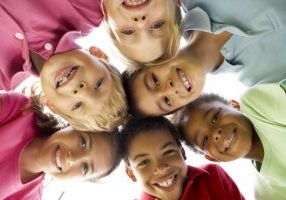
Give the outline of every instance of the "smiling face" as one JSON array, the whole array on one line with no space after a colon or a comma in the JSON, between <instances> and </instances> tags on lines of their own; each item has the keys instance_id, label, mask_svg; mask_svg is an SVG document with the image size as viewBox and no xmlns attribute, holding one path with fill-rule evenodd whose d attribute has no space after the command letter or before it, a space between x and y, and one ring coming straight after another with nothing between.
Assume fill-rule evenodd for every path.
<instances>
[{"instance_id":1,"label":"smiling face","mask_svg":"<svg viewBox=\"0 0 286 200\"><path fill-rule=\"evenodd\" d=\"M222 161L231 161L246 156L251 151L252 145L252 139L255 132L251 123L242 113L228 105L215 101L211 103L203 103L189 111L188 114L184 120L186 120L183 126L183 134L188 143L191 143L196 149L217 160Z\"/></svg>"},{"instance_id":2,"label":"smiling face","mask_svg":"<svg viewBox=\"0 0 286 200\"><path fill-rule=\"evenodd\" d=\"M189 57L187 60L185 55L179 55L174 59L164 64L156 66L148 66L141 70L136 76L133 81L128 82L132 92L132 100L140 112L145 115L158 116L166 114L175 110L183 106L197 98L200 95L204 85L206 73L207 73L197 60Z\"/></svg>"},{"instance_id":3,"label":"smiling face","mask_svg":"<svg viewBox=\"0 0 286 200\"><path fill-rule=\"evenodd\" d=\"M169 28L175 21L175 14L176 0L103 0L103 5L107 24L112 33L115 38L117 45L124 55L136 61L145 63L153 61L161 57L164 53L170 32Z\"/></svg>"},{"instance_id":4,"label":"smiling face","mask_svg":"<svg viewBox=\"0 0 286 200\"><path fill-rule=\"evenodd\" d=\"M144 191L162 200L174 200L179 199L182 193L187 174L187 168L181 150L176 143L170 133L169 134L165 132L167 130L152 130L154 131L145 132L134 137L130 144L128 154L128 158L130 165L127 170L129 174L133 174L143 187Z\"/></svg>"},{"instance_id":5,"label":"smiling face","mask_svg":"<svg viewBox=\"0 0 286 200\"><path fill-rule=\"evenodd\" d=\"M83 120L83 116L89 117L90 116L96 116L99 112L100 114L103 104L107 102L111 94L114 84L109 71L106 67L105 61L97 58L82 50L73 50L54 55L45 63L41 72L41 83L43 91L45 95L46 103L54 112L67 116L70 118Z\"/></svg>"},{"instance_id":6,"label":"smiling face","mask_svg":"<svg viewBox=\"0 0 286 200\"><path fill-rule=\"evenodd\" d=\"M66 128L66 129L59 131L51 136L45 141L40 150L39 161L42 170L46 173L60 180L73 179L77 179L84 180L93 177L98 177L106 173L112 166L112 161L114 158L114 153L112 137L107 134L96 132L92 133L76 131L70 128Z\"/></svg>"}]
</instances>

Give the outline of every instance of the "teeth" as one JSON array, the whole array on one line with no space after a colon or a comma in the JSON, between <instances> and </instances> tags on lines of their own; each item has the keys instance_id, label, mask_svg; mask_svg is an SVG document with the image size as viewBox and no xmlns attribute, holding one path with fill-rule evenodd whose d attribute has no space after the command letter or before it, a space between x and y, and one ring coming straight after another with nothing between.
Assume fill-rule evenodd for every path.
<instances>
[{"instance_id":1,"label":"teeth","mask_svg":"<svg viewBox=\"0 0 286 200\"><path fill-rule=\"evenodd\" d=\"M231 136L226 143L226 149L228 149L234 137L234 133L233 132Z\"/></svg>"},{"instance_id":2,"label":"teeth","mask_svg":"<svg viewBox=\"0 0 286 200\"><path fill-rule=\"evenodd\" d=\"M123 3L125 3L125 5L130 6L137 6L142 4L146 2L148 0L127 0Z\"/></svg>"},{"instance_id":3,"label":"teeth","mask_svg":"<svg viewBox=\"0 0 286 200\"><path fill-rule=\"evenodd\" d=\"M60 155L59 148L57 148L56 155L56 164L59 170L62 171L62 168L60 160Z\"/></svg>"},{"instance_id":4,"label":"teeth","mask_svg":"<svg viewBox=\"0 0 286 200\"><path fill-rule=\"evenodd\" d=\"M57 87L59 87L65 84L69 79L75 72L76 71L76 67L74 67L69 71L67 72L59 79L57 83Z\"/></svg>"},{"instance_id":5,"label":"teeth","mask_svg":"<svg viewBox=\"0 0 286 200\"><path fill-rule=\"evenodd\" d=\"M190 91L191 89L191 84L190 83L183 72L181 70L177 70L177 71L179 75L179 76L183 82L184 85L187 90Z\"/></svg>"},{"instance_id":6,"label":"teeth","mask_svg":"<svg viewBox=\"0 0 286 200\"><path fill-rule=\"evenodd\" d=\"M171 178L165 181L160 182L157 184L161 187L168 187L173 183L174 177L173 175Z\"/></svg>"}]
</instances>

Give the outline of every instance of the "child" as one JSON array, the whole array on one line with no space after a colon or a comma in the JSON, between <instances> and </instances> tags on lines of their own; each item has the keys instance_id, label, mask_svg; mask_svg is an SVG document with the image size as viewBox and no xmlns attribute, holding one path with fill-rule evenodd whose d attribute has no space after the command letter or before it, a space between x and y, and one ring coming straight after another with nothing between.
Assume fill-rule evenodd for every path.
<instances>
[{"instance_id":1,"label":"child","mask_svg":"<svg viewBox=\"0 0 286 200\"><path fill-rule=\"evenodd\" d=\"M204 85L206 75L213 72L216 74L224 72L236 74L243 84L250 86L260 83L275 82L280 81L286 77L286 71L285 69L286 61L282 52L286 51L286 38L284 37L286 33L286 16L284 11L286 7L286 2L282 0L277 0L273 2L265 0L257 0L246 2L243 0L234 1L224 0L213 1L203 0L194 1L190 0L182 0L182 6L186 12L182 27L184 35L188 41L188 45L179 51L174 58L160 64L153 66L147 66L139 70L130 71L125 73L124 82L131 112L141 115L149 115L154 116L163 115L172 112L199 97Z\"/></svg>"},{"instance_id":2,"label":"child","mask_svg":"<svg viewBox=\"0 0 286 200\"><path fill-rule=\"evenodd\" d=\"M68 127L60 130L59 124L54 117L44 114L39 106L35 97L31 98L29 103L27 98L20 94L13 92L0 93L0 102L1 106L0 115L0 139L1 143L0 150L0 172L1 176L0 185L0 199L20 199L24 200L41 199L41 195L43 187L44 174L49 174L53 177L58 179L65 180L75 179L80 180L89 180L98 179L111 173L115 168L119 162L117 154L118 140L116 134L105 134L98 132L80 132Z\"/></svg>"},{"instance_id":3,"label":"child","mask_svg":"<svg viewBox=\"0 0 286 200\"><path fill-rule=\"evenodd\" d=\"M191 148L203 153L205 157L211 160L222 161L229 161L241 158L245 158L253 160L256 164L256 168L260 173L266 184L258 184L256 191L256 199L286 199L286 177L285 173L286 167L285 156L286 158L285 147L285 141L286 137L285 132L286 95L285 90L286 80L280 84L277 83L261 85L248 90L242 97L242 112L238 112L239 104L233 100L231 106L223 99L216 95L204 95L181 109L175 116L176 123L179 128L184 139Z\"/></svg>"},{"instance_id":4,"label":"child","mask_svg":"<svg viewBox=\"0 0 286 200\"><path fill-rule=\"evenodd\" d=\"M166 200L176 200L180 199L185 200L189 199L204 200L213 200L244 199L240 193L236 185L223 169L216 165L211 164L196 168L191 166L187 166L184 160L185 156L184 150L178 139L178 135L173 125L166 119L161 117L159 118L147 118L141 120L131 119L123 130L121 139L122 151L122 156L126 164L126 173L134 182L138 181L142 185L143 189L141 200L157 199Z\"/></svg>"},{"instance_id":5,"label":"child","mask_svg":"<svg viewBox=\"0 0 286 200\"><path fill-rule=\"evenodd\" d=\"M135 66L139 63L151 63L164 60L174 56L178 49L180 42L181 35L180 30L182 18L179 3L180 5L180 0L151 0L135 1L127 0L123 1L103 0L103 8L105 14L104 19L104 23L106 30L113 42L114 46L118 49L127 65Z\"/></svg>"},{"instance_id":6,"label":"child","mask_svg":"<svg viewBox=\"0 0 286 200\"><path fill-rule=\"evenodd\" d=\"M103 52L98 49L91 48L89 53L73 49L78 49L73 40L79 37L90 29L89 24L99 25L103 17L101 10L101 0L94 0L89 2L71 1L64 1L60 3L54 0L48 2L44 0L35 2L23 1L6 0L0 2L0 22L5 29L1 29L1 44L3 49L0 54L0 89L13 89L30 73L37 75L41 73L44 93L47 98L43 98L43 103L48 104L52 110L61 115L79 130L89 130L108 131L120 124L125 117L126 111L125 95L121 84L120 75L118 71L105 62L107 58ZM94 59L90 54L95 55ZM48 82L51 86L46 86Z\"/></svg>"}]
</instances>

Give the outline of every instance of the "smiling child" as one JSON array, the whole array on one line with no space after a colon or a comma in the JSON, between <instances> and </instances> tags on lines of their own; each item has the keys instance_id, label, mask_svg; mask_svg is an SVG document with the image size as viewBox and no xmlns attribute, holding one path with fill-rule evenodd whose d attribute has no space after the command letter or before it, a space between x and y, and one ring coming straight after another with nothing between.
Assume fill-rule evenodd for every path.
<instances>
[{"instance_id":1,"label":"smiling child","mask_svg":"<svg viewBox=\"0 0 286 200\"><path fill-rule=\"evenodd\" d=\"M281 83L260 85L250 89L242 96L241 100L242 112L239 111L239 103L232 101L230 106L223 98L216 95L205 95L184 107L176 113L174 120L179 128L184 139L189 147L204 154L206 158L215 161L230 161L240 158L244 158L253 160L262 178L265 183L256 185L256 199L286 199L286 179L285 172L286 168L285 155L285 146L284 142L286 138L285 131L285 120L286 106L285 101L286 97L285 88L285 81Z\"/></svg>"},{"instance_id":2,"label":"smiling child","mask_svg":"<svg viewBox=\"0 0 286 200\"><path fill-rule=\"evenodd\" d=\"M240 193L236 185L223 169L216 165L211 164L197 168L189 166L185 163L185 152L178 139L178 134L174 126L166 119L162 117L160 118L131 119L123 130L121 139L122 151L122 156L126 164L126 172L132 181L137 182L143 187L143 192L140 198L142 200L153 200L157 199L164 200L176 200L180 199L185 200L189 199L204 200L225 200L229 199L236 200L240 200L244 199Z\"/></svg>"}]
</instances>

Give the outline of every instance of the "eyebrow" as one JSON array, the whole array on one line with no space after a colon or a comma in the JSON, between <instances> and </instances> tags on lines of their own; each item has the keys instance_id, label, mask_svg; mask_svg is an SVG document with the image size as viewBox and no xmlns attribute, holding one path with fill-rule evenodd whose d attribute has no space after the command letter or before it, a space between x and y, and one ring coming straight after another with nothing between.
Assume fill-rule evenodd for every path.
<instances>
[{"instance_id":1,"label":"eyebrow","mask_svg":"<svg viewBox=\"0 0 286 200\"><path fill-rule=\"evenodd\" d=\"M135 156L133 160L135 161L140 158L143 157L147 156L147 154L139 154Z\"/></svg>"},{"instance_id":2,"label":"eyebrow","mask_svg":"<svg viewBox=\"0 0 286 200\"><path fill-rule=\"evenodd\" d=\"M211 108L205 112L203 116L204 121L212 111L213 109L213 108Z\"/></svg>"}]
</instances>

